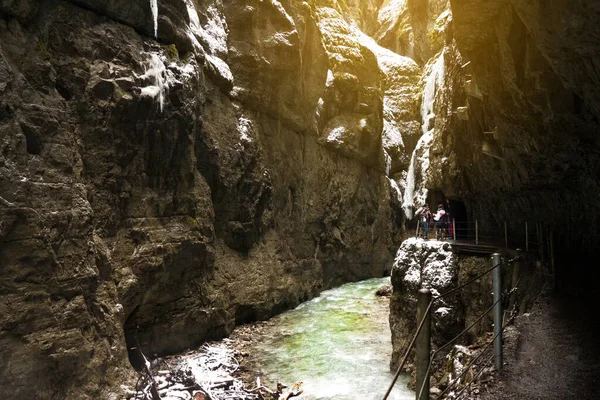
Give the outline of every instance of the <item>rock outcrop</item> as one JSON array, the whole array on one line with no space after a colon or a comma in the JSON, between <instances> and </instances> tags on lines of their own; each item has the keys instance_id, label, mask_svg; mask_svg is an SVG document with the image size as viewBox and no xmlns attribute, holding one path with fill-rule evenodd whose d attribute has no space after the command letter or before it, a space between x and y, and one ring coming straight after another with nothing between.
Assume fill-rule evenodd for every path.
<instances>
[{"instance_id":1,"label":"rock outcrop","mask_svg":"<svg viewBox=\"0 0 600 400\"><path fill-rule=\"evenodd\" d=\"M512 1L499 3L453 0L451 4L452 17L451 31L456 50L460 52L463 65L464 92L463 105L456 96L452 110L456 111L455 122L449 121L455 146L460 174L458 190L470 205L473 215L497 225L503 220L540 220L556 232L559 252L568 252L571 248L588 254L600 239L592 227L597 219L596 213L581 213L581 207L592 208L598 195L598 75L599 55L598 28L594 22L600 14L599 5L562 3L549 5L538 1L526 2Z\"/></svg>"},{"instance_id":2,"label":"rock outcrop","mask_svg":"<svg viewBox=\"0 0 600 400\"><path fill-rule=\"evenodd\" d=\"M127 349L138 346L149 356L175 352L228 334L236 324L272 316L335 284L381 275L389 268L403 229L396 191L387 177L382 135L384 124L395 122L391 112L384 123L384 93L390 87L375 55L351 32L345 38L352 54L336 49L336 31L326 27L346 23L331 11L292 1L167 0L159 2L156 19L152 2L39 1L2 2L0 8L0 248L0 374L3 392L14 398L119 398L119 384L129 379L140 360ZM419 69L407 59L397 68L398 79L416 84ZM327 140L339 128L346 128L344 139L333 143ZM409 105L409 97L393 101Z\"/></svg>"},{"instance_id":3,"label":"rock outcrop","mask_svg":"<svg viewBox=\"0 0 600 400\"><path fill-rule=\"evenodd\" d=\"M485 334L493 330L493 315L490 309L493 305L492 272L492 257L456 252L451 243L410 238L403 242L398 251L391 275L392 291L390 306L390 324L393 350L390 365L392 369L396 370L418 327L417 314L417 293L419 289L425 288L430 290L434 299L431 310L431 336L432 348L439 351L434 359L431 376L433 386L444 389L450 379L455 379L456 375L449 376L457 359L470 357L472 353L463 346L475 345L475 350L491 339ZM541 266L535 255L522 253L520 258L510 262L509 257L515 256L505 253L500 268L502 283L502 305L505 322L516 314L529 310L541 292L548 278L548 269ZM409 362L404 368L409 371L414 370L410 357ZM408 386L415 387L412 380Z\"/></svg>"},{"instance_id":4,"label":"rock outcrop","mask_svg":"<svg viewBox=\"0 0 600 400\"><path fill-rule=\"evenodd\" d=\"M390 322L393 351L391 361L391 369L396 369L403 351L407 348L417 328L416 314L417 290L424 288L430 289L434 297L444 294L468 281L491 266L490 261L488 257L456 255L449 243L411 238L404 241L398 251L391 274L393 290L390 305ZM461 331L491 305L491 273L463 290L436 301L432 310L432 340L434 347L443 345ZM488 316L469 333L471 339L491 328L491 316Z\"/></svg>"},{"instance_id":5,"label":"rock outcrop","mask_svg":"<svg viewBox=\"0 0 600 400\"><path fill-rule=\"evenodd\" d=\"M598 151L598 5L587 4L468 0L329 0L293 1L205 0L117 1L77 0L0 0L0 324L0 375L4 388L15 398L117 398L118 384L130 376L127 348L139 345L149 356L177 351L226 334L237 324L274 315L334 284L379 275L390 269L395 247L405 235L404 220L420 202L444 196L463 203L466 218L493 228L505 221L543 220L548 228L557 227L557 252L590 251L600 239L595 229L598 213L588 212L600 194Z\"/></svg>"}]
</instances>

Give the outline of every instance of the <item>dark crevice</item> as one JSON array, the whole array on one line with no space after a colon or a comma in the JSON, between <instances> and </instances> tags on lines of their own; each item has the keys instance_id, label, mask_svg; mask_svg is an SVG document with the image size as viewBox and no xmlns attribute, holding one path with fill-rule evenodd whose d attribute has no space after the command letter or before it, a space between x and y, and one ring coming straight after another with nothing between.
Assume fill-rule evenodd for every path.
<instances>
[{"instance_id":1,"label":"dark crevice","mask_svg":"<svg viewBox=\"0 0 600 400\"><path fill-rule=\"evenodd\" d=\"M134 369L138 371L142 371L144 366L144 361L139 348L138 332L136 331L138 330L136 318L136 314L139 307L136 307L133 312L129 315L125 323L124 327L124 331L129 360Z\"/></svg>"},{"instance_id":2,"label":"dark crevice","mask_svg":"<svg viewBox=\"0 0 600 400\"><path fill-rule=\"evenodd\" d=\"M24 132L26 139L26 147L29 154L37 155L41 154L43 146L42 136L37 132L29 130L25 130Z\"/></svg>"}]
</instances>

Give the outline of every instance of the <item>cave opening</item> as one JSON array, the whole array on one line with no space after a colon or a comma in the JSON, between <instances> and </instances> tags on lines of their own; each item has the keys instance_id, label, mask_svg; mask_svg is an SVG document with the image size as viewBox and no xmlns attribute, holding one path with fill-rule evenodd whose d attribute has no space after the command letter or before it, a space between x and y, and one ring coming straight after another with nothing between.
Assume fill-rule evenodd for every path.
<instances>
[{"instance_id":1,"label":"cave opening","mask_svg":"<svg viewBox=\"0 0 600 400\"><path fill-rule=\"evenodd\" d=\"M458 240L462 240L466 239L468 230L468 218L467 209L465 203L459 199L455 199L449 198L450 208L450 218L455 220L456 238Z\"/></svg>"},{"instance_id":2,"label":"cave opening","mask_svg":"<svg viewBox=\"0 0 600 400\"><path fill-rule=\"evenodd\" d=\"M137 307L127 318L123 328L125 338L129 361L133 368L137 371L142 371L144 367L144 361L141 350L139 348L139 343L137 331L138 329L136 318Z\"/></svg>"},{"instance_id":3,"label":"cave opening","mask_svg":"<svg viewBox=\"0 0 600 400\"><path fill-rule=\"evenodd\" d=\"M449 221L455 220L456 234L456 240L467 239L468 229L468 215L466 206L463 200L456 198L447 197L441 190L430 190L427 199L427 201L433 214L435 213L439 204L443 205L445 210L448 214Z\"/></svg>"}]
</instances>

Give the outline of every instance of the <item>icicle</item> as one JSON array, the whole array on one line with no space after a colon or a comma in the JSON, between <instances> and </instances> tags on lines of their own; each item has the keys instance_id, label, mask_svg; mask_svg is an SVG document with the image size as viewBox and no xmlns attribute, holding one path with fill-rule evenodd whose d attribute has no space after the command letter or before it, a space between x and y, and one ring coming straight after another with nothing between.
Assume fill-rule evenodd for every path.
<instances>
[{"instance_id":1,"label":"icicle","mask_svg":"<svg viewBox=\"0 0 600 400\"><path fill-rule=\"evenodd\" d=\"M165 66L159 55L151 53L148 61L149 65L144 74L139 78L145 79L149 79L152 81L153 85L142 88L142 95L148 96L158 100L161 112L163 111L165 95L169 87L169 77Z\"/></svg>"},{"instance_id":2,"label":"icicle","mask_svg":"<svg viewBox=\"0 0 600 400\"><path fill-rule=\"evenodd\" d=\"M153 18L154 37L157 39L158 23L158 0L150 0L150 6Z\"/></svg>"},{"instance_id":3,"label":"icicle","mask_svg":"<svg viewBox=\"0 0 600 400\"><path fill-rule=\"evenodd\" d=\"M431 68L429 75L426 80L423 92L421 108L422 128L422 135L417 144L412 154L409 169L407 175L406 185L403 204L403 208L408 219L412 219L413 215L413 207L415 200L416 174L417 161L420 162L421 175L425 181L427 171L429 167L429 148L434 136L434 124L430 123L435 119L434 108L437 90L443 83L444 75L444 53L442 52ZM417 202L421 203L425 202L427 196L427 192L424 187L422 192ZM419 152L423 153L419 158ZM424 184L427 182L420 182Z\"/></svg>"},{"instance_id":4,"label":"icicle","mask_svg":"<svg viewBox=\"0 0 600 400\"><path fill-rule=\"evenodd\" d=\"M404 200L402 206L408 219L412 219L413 215L413 209L412 211L415 183L415 162L416 152L417 146L412 154L408 172L407 174L405 191L404 196Z\"/></svg>"}]
</instances>

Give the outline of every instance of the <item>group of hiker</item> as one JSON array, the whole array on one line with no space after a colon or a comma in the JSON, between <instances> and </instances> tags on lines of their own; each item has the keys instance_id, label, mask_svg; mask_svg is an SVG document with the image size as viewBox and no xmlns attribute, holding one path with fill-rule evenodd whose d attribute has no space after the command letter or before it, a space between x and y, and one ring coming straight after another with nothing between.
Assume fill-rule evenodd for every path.
<instances>
[{"instance_id":1,"label":"group of hiker","mask_svg":"<svg viewBox=\"0 0 600 400\"><path fill-rule=\"evenodd\" d=\"M415 215L419 216L423 226L423 239L427 239L429 231L430 224L433 223L435 228L436 238L441 241L447 237L452 237L454 232L453 231L454 227L451 221L450 202L447 198L445 204L439 204L435 213L432 213L427 203L422 206L416 213Z\"/></svg>"}]
</instances>

